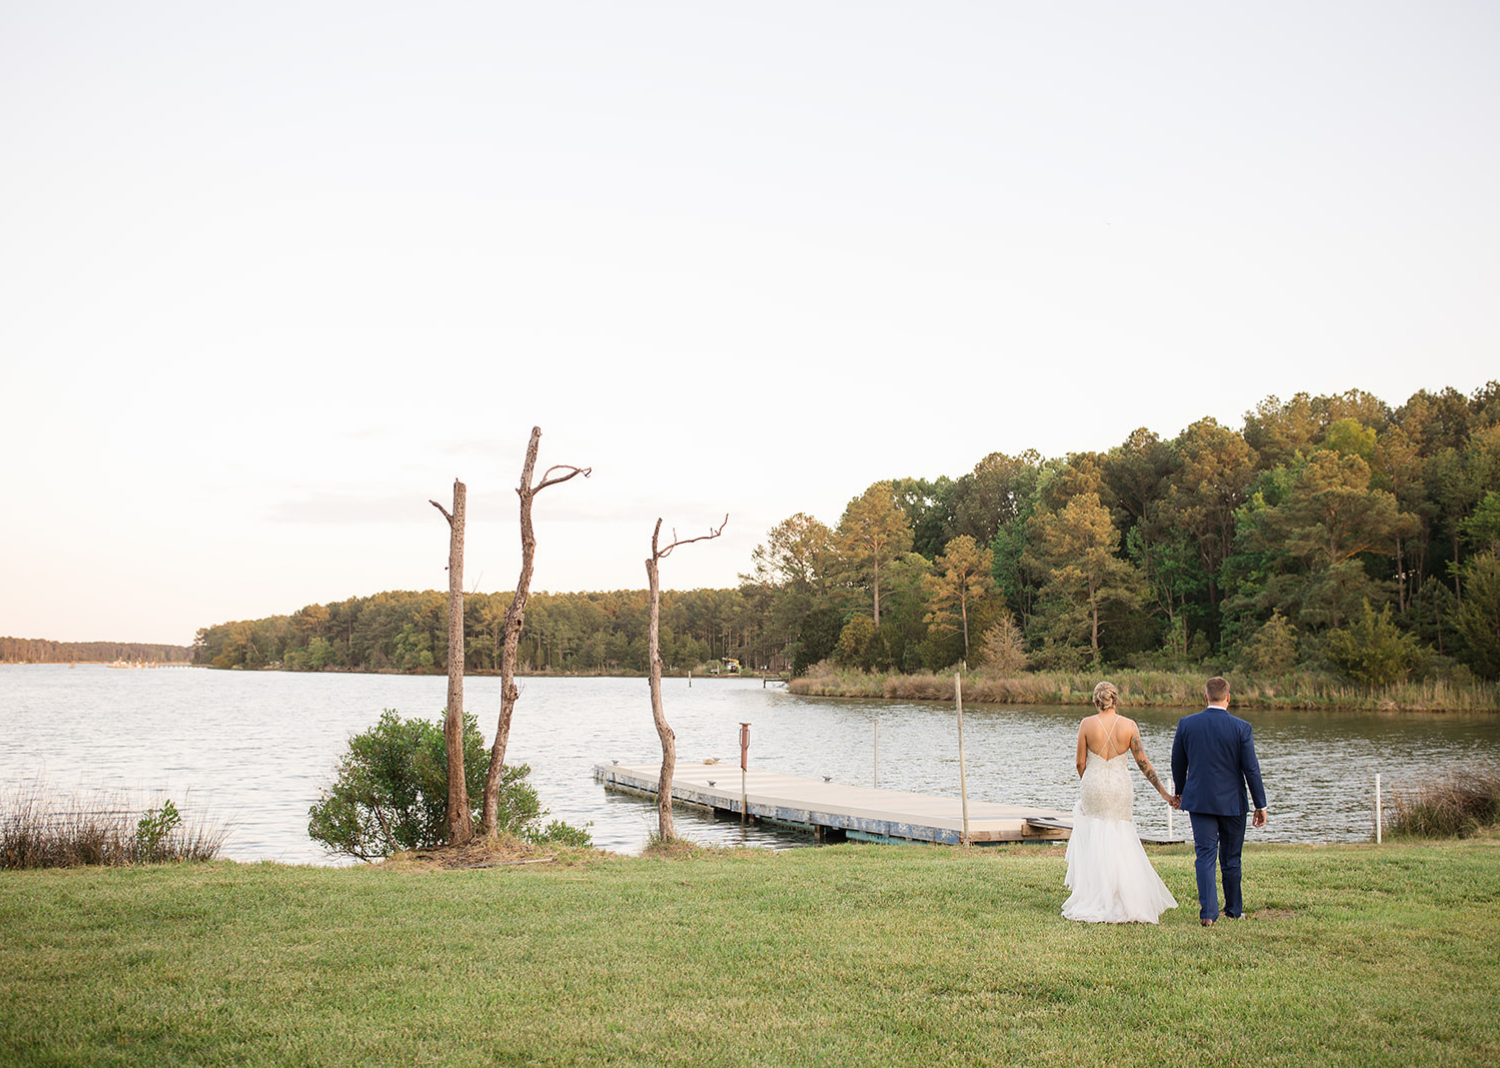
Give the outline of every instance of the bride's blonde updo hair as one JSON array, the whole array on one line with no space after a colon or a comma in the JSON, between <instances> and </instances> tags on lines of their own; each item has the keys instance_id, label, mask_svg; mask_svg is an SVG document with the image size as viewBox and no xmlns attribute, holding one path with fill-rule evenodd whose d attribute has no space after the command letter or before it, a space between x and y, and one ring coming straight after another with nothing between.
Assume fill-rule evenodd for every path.
<instances>
[{"instance_id":1,"label":"bride's blonde updo hair","mask_svg":"<svg viewBox=\"0 0 1500 1068\"><path fill-rule=\"evenodd\" d=\"M1119 695L1117 688L1111 683L1107 681L1102 681L1094 689L1092 699L1096 708L1101 712L1113 709L1118 705Z\"/></svg>"}]
</instances>

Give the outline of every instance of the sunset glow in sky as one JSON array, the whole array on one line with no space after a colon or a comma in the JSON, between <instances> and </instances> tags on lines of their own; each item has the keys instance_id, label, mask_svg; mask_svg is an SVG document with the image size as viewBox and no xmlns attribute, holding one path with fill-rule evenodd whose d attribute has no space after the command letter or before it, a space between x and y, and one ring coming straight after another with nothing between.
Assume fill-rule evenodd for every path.
<instances>
[{"instance_id":1,"label":"sunset glow in sky","mask_svg":"<svg viewBox=\"0 0 1500 1068\"><path fill-rule=\"evenodd\" d=\"M1263 397L1364 389L1397 406L1418 388L1474 390L1500 370L1500 8L1480 3L1055 4L331 3L0 4L0 444L6 459L0 515L0 635L189 644L198 627L393 589L446 588L447 525L427 501L449 501L455 476L471 493L467 586L509 590L520 567L514 490L531 426L543 428L542 462L591 466L594 473L539 496L536 590L642 588L655 519L687 536L730 517L723 539L686 547L662 565L666 587L733 586L771 525L800 510L835 525L847 501L879 478L961 476L989 452L1106 450L1143 425L1168 439L1206 415L1234 428Z\"/></svg>"}]
</instances>

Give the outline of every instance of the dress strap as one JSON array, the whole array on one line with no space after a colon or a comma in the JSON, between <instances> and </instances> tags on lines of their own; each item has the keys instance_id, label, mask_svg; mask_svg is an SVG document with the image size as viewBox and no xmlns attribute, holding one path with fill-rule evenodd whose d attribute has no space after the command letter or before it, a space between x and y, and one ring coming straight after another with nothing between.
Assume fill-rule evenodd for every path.
<instances>
[{"instance_id":1,"label":"dress strap","mask_svg":"<svg viewBox=\"0 0 1500 1068\"><path fill-rule=\"evenodd\" d=\"M1111 759L1108 754L1114 731L1119 722L1119 715L1116 711L1116 719L1110 729L1100 754L1106 760Z\"/></svg>"}]
</instances>

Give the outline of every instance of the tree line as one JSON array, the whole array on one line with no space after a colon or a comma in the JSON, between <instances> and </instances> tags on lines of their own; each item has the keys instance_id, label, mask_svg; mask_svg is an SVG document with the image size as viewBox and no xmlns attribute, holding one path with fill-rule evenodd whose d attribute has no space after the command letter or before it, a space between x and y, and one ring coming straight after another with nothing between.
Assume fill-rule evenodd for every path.
<instances>
[{"instance_id":1,"label":"tree line","mask_svg":"<svg viewBox=\"0 0 1500 1068\"><path fill-rule=\"evenodd\" d=\"M196 661L218 667L417 672L447 670L449 598L439 591L389 591L322 605L308 605L291 614L200 628L193 646ZM649 593L644 590L531 594L518 650L518 664L527 672L592 673L647 672ZM743 595L737 590L705 590L662 592L661 656L668 669L688 670L705 663L745 655L749 620ZM473 673L499 670L505 617L512 593L464 593L465 670Z\"/></svg>"},{"instance_id":2,"label":"tree line","mask_svg":"<svg viewBox=\"0 0 1500 1068\"><path fill-rule=\"evenodd\" d=\"M1071 453L1059 458L991 453L958 478L880 480L852 499L835 526L799 511L770 529L736 588L662 593L662 661L681 670L729 656L755 668L801 672L826 659L861 669L909 672L988 664L997 670L1072 670L1087 664L1154 667L1233 663L1271 674L1302 668L1329 670L1363 682L1390 682L1434 672L1500 678L1500 383L1491 382L1471 393L1419 391L1397 408L1364 391L1264 399L1236 430L1202 418L1170 440L1142 427L1108 451ZM197 659L223 667L440 671L446 660L446 598L427 592L377 594L269 619L205 627L194 644ZM647 671L648 592L533 594L518 655L523 670L571 672ZM508 594L465 596L466 668L493 669Z\"/></svg>"},{"instance_id":3,"label":"tree line","mask_svg":"<svg viewBox=\"0 0 1500 1068\"><path fill-rule=\"evenodd\" d=\"M0 663L34 663L38 664L83 663L111 663L119 661L153 663L188 663L192 658L192 650L185 646L122 642L60 642L42 639L25 639L0 636Z\"/></svg>"}]
</instances>

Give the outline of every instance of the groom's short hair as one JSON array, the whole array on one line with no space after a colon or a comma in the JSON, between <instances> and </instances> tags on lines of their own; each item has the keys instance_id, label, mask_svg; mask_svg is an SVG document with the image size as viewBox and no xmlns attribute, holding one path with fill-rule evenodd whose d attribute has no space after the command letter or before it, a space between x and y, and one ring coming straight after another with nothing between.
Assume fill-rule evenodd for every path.
<instances>
[{"instance_id":1,"label":"groom's short hair","mask_svg":"<svg viewBox=\"0 0 1500 1068\"><path fill-rule=\"evenodd\" d=\"M1210 703L1221 703L1230 694L1230 685L1226 679L1216 676L1207 681L1205 693Z\"/></svg>"}]
</instances>

